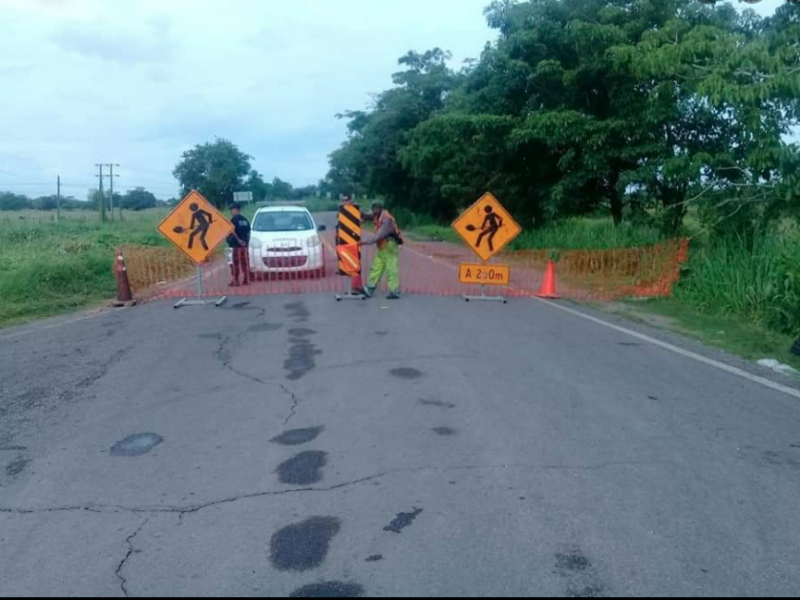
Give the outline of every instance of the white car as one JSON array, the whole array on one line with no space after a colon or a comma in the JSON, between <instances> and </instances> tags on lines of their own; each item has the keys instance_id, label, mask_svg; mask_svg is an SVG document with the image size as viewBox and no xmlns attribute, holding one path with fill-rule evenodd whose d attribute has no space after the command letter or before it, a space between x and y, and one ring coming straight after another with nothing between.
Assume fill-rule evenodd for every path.
<instances>
[{"instance_id":1,"label":"white car","mask_svg":"<svg viewBox=\"0 0 800 600\"><path fill-rule=\"evenodd\" d=\"M257 211L251 224L252 230L250 245L250 263L251 277L255 278L272 275L291 275L300 274L304 277L325 277L325 258L323 245L320 233L327 229L324 225L318 227L311 213L304 207L286 206L262 208Z\"/></svg>"}]
</instances>

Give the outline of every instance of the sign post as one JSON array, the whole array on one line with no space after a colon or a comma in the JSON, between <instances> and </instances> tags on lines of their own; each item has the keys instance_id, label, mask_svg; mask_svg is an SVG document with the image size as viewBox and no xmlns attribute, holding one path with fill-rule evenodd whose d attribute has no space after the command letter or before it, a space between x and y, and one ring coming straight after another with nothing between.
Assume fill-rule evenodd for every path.
<instances>
[{"instance_id":1,"label":"sign post","mask_svg":"<svg viewBox=\"0 0 800 600\"><path fill-rule=\"evenodd\" d=\"M510 284L510 267L499 265L489 264L489 260L498 254L523 231L520 226L491 193L487 193L458 219L453 223L453 227L463 240L483 260L481 265L462 265L460 269L460 282L467 284L479 284L481 288L481 296L464 296L465 301L498 301L507 304L507 299L500 296L488 296L486 292L489 285L506 286Z\"/></svg>"},{"instance_id":2,"label":"sign post","mask_svg":"<svg viewBox=\"0 0 800 600\"><path fill-rule=\"evenodd\" d=\"M166 238L180 249L196 266L196 287L197 299L184 299L174 306L178 309L187 306L201 306L212 303L219 307L227 302L227 296L215 301L205 299L203 267L215 250L234 230L234 226L210 203L196 191L192 191L159 226L159 230Z\"/></svg>"}]
</instances>

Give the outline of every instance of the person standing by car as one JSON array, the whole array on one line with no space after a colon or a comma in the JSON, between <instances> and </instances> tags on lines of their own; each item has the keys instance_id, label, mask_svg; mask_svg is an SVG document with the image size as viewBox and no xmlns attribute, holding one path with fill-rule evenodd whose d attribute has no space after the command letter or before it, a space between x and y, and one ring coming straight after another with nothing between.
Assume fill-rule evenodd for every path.
<instances>
[{"instance_id":1,"label":"person standing by car","mask_svg":"<svg viewBox=\"0 0 800 600\"><path fill-rule=\"evenodd\" d=\"M235 228L234 232L228 237L228 244L232 251L232 274L233 278L230 287L240 287L239 279L242 274L244 279L243 285L248 286L250 281L249 247L251 236L251 225L248 219L241 214L241 205L237 203L231 206L231 211L232 217L231 221Z\"/></svg>"},{"instance_id":2,"label":"person standing by car","mask_svg":"<svg viewBox=\"0 0 800 600\"><path fill-rule=\"evenodd\" d=\"M376 245L378 250L374 259L368 281L367 296L371 297L377 289L382 278L386 273L390 292L388 300L400 300L399 247L403 242L396 220L380 203L375 203L372 208L375 237L362 242L363 245Z\"/></svg>"}]
</instances>

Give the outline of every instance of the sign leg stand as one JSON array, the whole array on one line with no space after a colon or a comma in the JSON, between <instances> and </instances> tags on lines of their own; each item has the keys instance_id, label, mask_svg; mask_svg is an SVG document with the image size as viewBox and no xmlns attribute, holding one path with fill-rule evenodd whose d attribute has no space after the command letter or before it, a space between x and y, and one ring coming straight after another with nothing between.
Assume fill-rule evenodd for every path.
<instances>
[{"instance_id":1,"label":"sign leg stand","mask_svg":"<svg viewBox=\"0 0 800 600\"><path fill-rule=\"evenodd\" d=\"M203 267L198 265L197 270L196 279L197 299L193 299L185 298L176 304L173 308L178 309L189 306L205 306L209 304L213 304L217 307L222 307L226 302L227 304L228 297L223 297L217 300L206 300L204 296L205 295L203 277Z\"/></svg>"},{"instance_id":2,"label":"sign leg stand","mask_svg":"<svg viewBox=\"0 0 800 600\"><path fill-rule=\"evenodd\" d=\"M481 285L481 296L470 296L468 295L463 297L466 302L478 301L493 302L500 302L504 304L508 304L508 300L504 297L498 296L488 296L486 292L487 289L485 285ZM486 263L483 264L486 266Z\"/></svg>"}]
</instances>

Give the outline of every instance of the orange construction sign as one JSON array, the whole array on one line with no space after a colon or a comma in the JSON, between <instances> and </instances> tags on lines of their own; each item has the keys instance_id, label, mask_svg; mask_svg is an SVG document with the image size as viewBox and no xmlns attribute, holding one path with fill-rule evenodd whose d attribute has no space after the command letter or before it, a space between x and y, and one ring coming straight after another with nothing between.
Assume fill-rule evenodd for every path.
<instances>
[{"instance_id":1,"label":"orange construction sign","mask_svg":"<svg viewBox=\"0 0 800 600\"><path fill-rule=\"evenodd\" d=\"M159 231L189 257L194 262L199 265L205 263L219 244L225 241L235 229L231 222L227 219L197 191L192 191L159 226Z\"/></svg>"},{"instance_id":2,"label":"orange construction sign","mask_svg":"<svg viewBox=\"0 0 800 600\"><path fill-rule=\"evenodd\" d=\"M483 261L487 261L499 253L522 232L522 228L504 208L493 194L488 193L469 209L453 224L453 228Z\"/></svg>"},{"instance_id":3,"label":"orange construction sign","mask_svg":"<svg viewBox=\"0 0 800 600\"><path fill-rule=\"evenodd\" d=\"M467 284L507 286L510 284L511 270L509 266L496 265L492 264L485 265L477 264L462 264L460 267L460 283Z\"/></svg>"}]
</instances>

